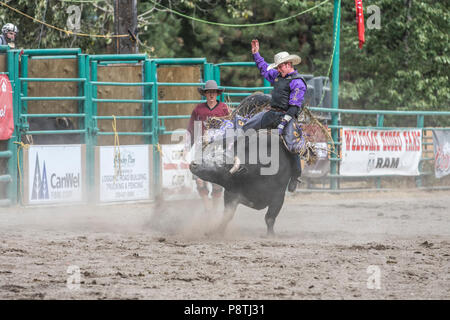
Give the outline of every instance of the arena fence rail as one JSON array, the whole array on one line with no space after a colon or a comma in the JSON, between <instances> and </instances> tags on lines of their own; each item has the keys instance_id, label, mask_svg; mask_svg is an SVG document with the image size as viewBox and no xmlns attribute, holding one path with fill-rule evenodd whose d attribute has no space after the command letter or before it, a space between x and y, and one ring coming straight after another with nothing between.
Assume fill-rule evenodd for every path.
<instances>
[{"instance_id":1,"label":"arena fence rail","mask_svg":"<svg viewBox=\"0 0 450 320\"><path fill-rule=\"evenodd\" d=\"M134 137L144 144L151 145L152 153L151 197L147 200L153 201L161 192L161 150L160 145L162 137L175 133L168 124L172 121L189 118L191 114L162 114L160 109L180 105L189 105L205 102L204 98L197 99L183 95L183 89L203 86L207 80L213 79L226 91L221 97L232 107L239 105L239 101L258 90L269 94L272 88L266 80L262 86L243 87L238 85L223 85L223 68L254 68L254 62L228 62L215 64L209 63L205 58L151 59L146 54L112 55L93 55L83 54L80 49L39 49L11 50L6 46L1 46L0 53L6 60L5 70L0 71L9 77L13 90L13 105L15 129L13 135L0 150L0 163L7 167L0 175L0 206L24 204L22 197L25 191L23 183L24 165L24 153L27 145L26 136L79 136L78 143L84 145L85 181L86 195L84 202L97 202L96 179L99 169L96 165L96 148L102 145L116 145L121 138ZM429 132L450 128L426 125L425 119L443 117L448 119L450 112L440 111L411 111L330 109L328 78L306 75L312 99L321 98L319 103L308 103L309 109L318 114L330 114L339 120L338 124L323 122L335 139L336 152L328 155L330 166L337 169L317 178L307 178L306 187L301 187L299 191L343 192L349 189L347 181L374 181L374 188L367 187L367 183L357 189L378 190L386 189L382 181L393 177L388 175L378 176L369 175L349 176L342 175L339 170L342 159L342 130L346 128L380 130L418 129L421 133L421 141L424 148L419 167L420 174L414 177L416 188L447 188L449 185L434 185L429 182L434 173L430 169L434 163ZM194 66L202 71L197 81L183 82L158 81L158 72L173 66ZM75 124L73 128L37 130L30 128L30 120L60 118L71 119ZM137 69L140 79L132 81L122 80L120 73L114 80L103 75L108 66L127 66ZM41 77L47 72L35 70L29 64L40 65L49 70L59 62L63 66L56 76ZM385 117L401 118L407 117L416 119L403 126L395 125L385 126ZM138 87L139 95L110 98L109 93L122 90L110 88L126 88L131 91ZM161 93L164 88L179 88L179 99L164 99ZM364 126L355 126L354 117L369 117L372 123ZM140 125L132 129L117 125L125 121L140 121ZM120 108L121 112L106 112L101 108L112 105L131 106ZM108 137L114 138L114 142L101 142ZM74 65L73 70L64 66ZM259 74L255 73L255 79L260 79ZM67 86L59 91L59 86ZM55 88L49 90L49 84Z\"/></svg>"}]
</instances>

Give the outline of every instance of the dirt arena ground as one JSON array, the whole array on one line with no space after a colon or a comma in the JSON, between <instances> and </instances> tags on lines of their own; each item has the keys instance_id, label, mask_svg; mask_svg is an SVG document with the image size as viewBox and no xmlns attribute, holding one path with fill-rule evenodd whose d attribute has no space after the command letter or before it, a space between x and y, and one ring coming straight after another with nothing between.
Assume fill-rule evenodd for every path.
<instances>
[{"instance_id":1,"label":"dirt arena ground","mask_svg":"<svg viewBox=\"0 0 450 320\"><path fill-rule=\"evenodd\" d=\"M420 192L407 190L395 192L333 194L298 194L288 197L275 225L276 238L267 238L264 217L265 211L257 211L241 206L224 237L205 235L219 219L219 214L209 218L203 214L199 201L184 201L172 202L157 208L150 204L135 204L89 207L85 206L32 208L0 208L0 299L298 299L450 299L450 191ZM80 282L77 287L77 274Z\"/></svg>"}]
</instances>

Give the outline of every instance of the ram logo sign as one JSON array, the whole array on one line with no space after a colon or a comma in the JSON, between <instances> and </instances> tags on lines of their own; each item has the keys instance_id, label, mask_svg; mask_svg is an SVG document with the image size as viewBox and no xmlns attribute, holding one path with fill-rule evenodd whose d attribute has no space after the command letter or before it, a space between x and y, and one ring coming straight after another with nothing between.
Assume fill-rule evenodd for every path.
<instances>
[{"instance_id":1,"label":"ram logo sign","mask_svg":"<svg viewBox=\"0 0 450 320\"><path fill-rule=\"evenodd\" d=\"M394 175L415 176L419 175L419 164L422 153L422 129L374 130L376 129L343 128L342 141L342 159L340 167L340 175L347 176L369 176Z\"/></svg>"}]
</instances>

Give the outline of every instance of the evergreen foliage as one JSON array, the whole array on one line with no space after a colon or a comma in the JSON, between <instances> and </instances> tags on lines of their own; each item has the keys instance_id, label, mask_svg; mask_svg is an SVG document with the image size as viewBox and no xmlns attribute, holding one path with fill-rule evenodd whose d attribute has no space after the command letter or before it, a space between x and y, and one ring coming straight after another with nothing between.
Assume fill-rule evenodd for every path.
<instances>
[{"instance_id":1,"label":"evergreen foliage","mask_svg":"<svg viewBox=\"0 0 450 320\"><path fill-rule=\"evenodd\" d=\"M450 66L449 43L450 15L447 1L429 0L363 0L366 23L370 16L367 12L367 6L374 5L380 7L381 29L366 29L366 42L362 50L358 48L354 1L342 1L340 60L340 108L392 109L397 110L446 110L450 100L449 74ZM312 11L280 23L258 27L234 28L206 24L184 18L172 13L155 3L199 19L230 24L247 24L265 22L288 17L316 5L321 1L271 0L143 0L138 2L140 51L155 57L206 57L209 62L251 61L250 41L254 38L260 39L261 51L267 62L272 62L274 53L286 51L300 55L303 61L299 68L299 72L317 75L327 75L332 51L333 7L332 0ZM114 33L114 0L95 0L91 3L56 0L2 0L11 6L31 16L63 29L67 29L68 9L72 4L81 7L81 33L110 35ZM46 27L0 5L0 24L11 22L19 27L18 47L33 48L80 47L83 52L92 54L113 53L113 39L75 36ZM261 85L262 81L256 69L242 67L239 71L228 69L223 71L222 85Z\"/></svg>"}]
</instances>

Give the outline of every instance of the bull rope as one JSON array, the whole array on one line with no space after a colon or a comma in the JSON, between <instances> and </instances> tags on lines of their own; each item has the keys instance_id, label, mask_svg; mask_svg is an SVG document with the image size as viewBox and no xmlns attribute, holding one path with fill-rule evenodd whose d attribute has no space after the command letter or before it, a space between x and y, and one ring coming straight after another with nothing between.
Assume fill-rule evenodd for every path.
<instances>
[{"instance_id":1,"label":"bull rope","mask_svg":"<svg viewBox=\"0 0 450 320\"><path fill-rule=\"evenodd\" d=\"M19 183L20 199L23 203L23 199L22 182L23 181L22 176L20 164L20 150L23 149L28 149L30 145L31 144L26 144L22 142L12 142L15 144L19 145L18 149L17 150L17 165L19 176Z\"/></svg>"},{"instance_id":2,"label":"bull rope","mask_svg":"<svg viewBox=\"0 0 450 320\"><path fill-rule=\"evenodd\" d=\"M332 149L328 151L331 153L337 154L334 141L332 137L326 128L320 122L311 112L305 105L302 109L302 113L303 111L310 120L309 124L310 123L314 125L317 125L325 135L331 143Z\"/></svg>"},{"instance_id":3,"label":"bull rope","mask_svg":"<svg viewBox=\"0 0 450 320\"><path fill-rule=\"evenodd\" d=\"M158 142L156 145L156 148L158 152L161 156L161 157L163 160L167 160L168 159L166 155L163 153L161 145Z\"/></svg>"},{"instance_id":4,"label":"bull rope","mask_svg":"<svg viewBox=\"0 0 450 320\"><path fill-rule=\"evenodd\" d=\"M112 126L114 133L114 183L116 182L117 176L119 176L122 174L121 167L120 146L119 137L117 130L116 118L115 115L112 115L113 119ZM117 164L118 161L118 166Z\"/></svg>"}]
</instances>

